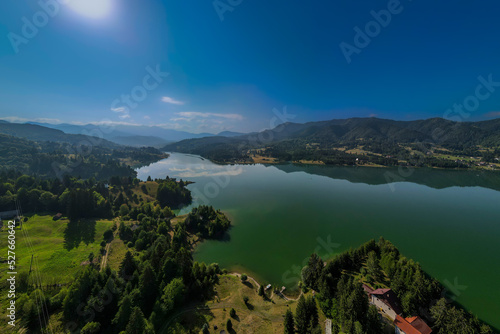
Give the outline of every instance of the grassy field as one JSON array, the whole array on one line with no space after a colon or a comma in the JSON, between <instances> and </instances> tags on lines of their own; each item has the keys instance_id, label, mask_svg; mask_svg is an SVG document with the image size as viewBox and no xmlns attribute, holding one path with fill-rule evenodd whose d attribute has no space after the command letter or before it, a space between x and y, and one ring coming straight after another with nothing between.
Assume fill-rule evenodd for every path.
<instances>
[{"instance_id":1,"label":"grassy field","mask_svg":"<svg viewBox=\"0 0 500 334\"><path fill-rule=\"evenodd\" d=\"M54 222L51 216L42 216L34 215L23 224L23 228L16 230L16 252L17 272L29 271L32 253L34 257L34 264L45 284L59 283L64 284L72 281L73 275L82 268L82 263L87 260L92 251L97 258L104 232L113 226L113 221L105 220L88 220L76 223L63 219ZM7 233L4 229L0 234L0 260L5 260L7 253ZM0 268L0 273L4 274L7 270L6 265Z\"/></svg>"},{"instance_id":2,"label":"grassy field","mask_svg":"<svg viewBox=\"0 0 500 334\"><path fill-rule=\"evenodd\" d=\"M226 323L228 319L232 321L234 332L239 333L283 333L283 325L284 315L289 307L294 313L297 301L287 301L273 294L272 295L270 289L266 295L271 298L265 299L257 294L258 288L254 282L250 281L242 283L239 278L231 275L221 275L219 283L216 287L217 294L213 300L209 301L203 305L198 305L191 308L180 314L175 320L193 332L199 331L205 322L209 323L211 332L219 332L226 329ZM320 310L320 325L323 329L325 318ZM229 313L232 307L236 310L236 317L230 318ZM245 296L249 297L249 302L246 306L242 298ZM175 329L176 324L169 325ZM217 331L214 331L214 326L217 326Z\"/></svg>"},{"instance_id":3,"label":"grassy field","mask_svg":"<svg viewBox=\"0 0 500 334\"><path fill-rule=\"evenodd\" d=\"M32 253L33 257L32 271L29 281L44 285L44 291L48 291L45 286L55 284L67 284L73 281L74 275L84 267L84 262L88 261L88 256L92 251L97 258L100 248L100 244L103 239L103 233L113 226L114 222L109 220L88 220L76 223L63 219L54 222L51 216L42 216L34 215L24 223L22 229L16 229L16 247L15 252L18 276L24 272L29 272ZM112 268L116 269L126 251L126 247L120 239L113 241L110 247L110 258L108 262ZM5 278L8 271L6 260L7 256L7 231L5 227L0 233L0 276ZM0 318L5 319L5 308L7 295L3 281L0 286ZM0 323L0 327L4 325L3 319Z\"/></svg>"},{"instance_id":4,"label":"grassy field","mask_svg":"<svg viewBox=\"0 0 500 334\"><path fill-rule=\"evenodd\" d=\"M118 238L115 238L110 244L110 248L109 248L107 264L112 270L118 271L120 265L123 260L128 249L124 242Z\"/></svg>"}]
</instances>

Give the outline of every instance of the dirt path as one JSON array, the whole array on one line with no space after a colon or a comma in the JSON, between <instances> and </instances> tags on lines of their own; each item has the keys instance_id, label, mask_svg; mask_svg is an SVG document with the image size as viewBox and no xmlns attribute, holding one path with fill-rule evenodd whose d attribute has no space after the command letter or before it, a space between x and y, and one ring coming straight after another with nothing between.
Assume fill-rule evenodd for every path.
<instances>
[{"instance_id":1,"label":"dirt path","mask_svg":"<svg viewBox=\"0 0 500 334\"><path fill-rule=\"evenodd\" d=\"M117 220L117 227L113 234L113 240L112 238L111 242L107 243L105 249L105 254L102 259L101 262L100 267L100 271L101 271L105 268L107 264L109 251L111 243L115 238L118 233L119 229L119 223Z\"/></svg>"},{"instance_id":2,"label":"dirt path","mask_svg":"<svg viewBox=\"0 0 500 334\"><path fill-rule=\"evenodd\" d=\"M254 282L257 287L257 291L260 287L260 285L254 278L247 275L248 280L250 280ZM241 280L241 275L240 273L232 272L227 274L233 276L240 278Z\"/></svg>"},{"instance_id":3,"label":"dirt path","mask_svg":"<svg viewBox=\"0 0 500 334\"><path fill-rule=\"evenodd\" d=\"M279 296L287 301L297 301L303 294L303 292L302 289L298 297L296 298L292 298L288 297L281 292L276 294ZM260 284L252 277L247 275L247 279L252 281L253 282L254 282L257 287L257 291L260 287ZM240 273L232 272L227 274L233 276L240 278L241 278L241 274ZM270 300L274 295L274 289L271 293Z\"/></svg>"},{"instance_id":4,"label":"dirt path","mask_svg":"<svg viewBox=\"0 0 500 334\"><path fill-rule=\"evenodd\" d=\"M112 242L108 243L107 242L105 249L105 254L102 258L100 266L100 271L102 271L106 266L108 258L109 251L111 243Z\"/></svg>"}]
</instances>

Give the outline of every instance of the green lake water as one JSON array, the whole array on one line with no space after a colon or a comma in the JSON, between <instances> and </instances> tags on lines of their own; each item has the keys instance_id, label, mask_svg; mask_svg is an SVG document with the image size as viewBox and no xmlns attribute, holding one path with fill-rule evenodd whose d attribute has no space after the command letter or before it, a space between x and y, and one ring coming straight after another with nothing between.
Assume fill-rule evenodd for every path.
<instances>
[{"instance_id":1,"label":"green lake water","mask_svg":"<svg viewBox=\"0 0 500 334\"><path fill-rule=\"evenodd\" d=\"M401 170L389 168L371 168L283 165L250 165L220 166L197 156L173 153L169 158L137 170L139 178L146 179L149 175L155 178L173 177L194 181L188 188L193 192L194 204L182 209L181 214L200 204L209 204L226 212L234 223L225 241L206 241L197 248L194 256L197 261L216 262L225 268L243 270L265 283L294 288L300 276L300 270L310 254L316 252L325 259L351 247L355 248L370 239L382 236L396 245L404 255L419 262L424 270L448 287L449 294L481 319L500 329L500 173L471 171L449 171L429 169Z\"/></svg>"}]
</instances>

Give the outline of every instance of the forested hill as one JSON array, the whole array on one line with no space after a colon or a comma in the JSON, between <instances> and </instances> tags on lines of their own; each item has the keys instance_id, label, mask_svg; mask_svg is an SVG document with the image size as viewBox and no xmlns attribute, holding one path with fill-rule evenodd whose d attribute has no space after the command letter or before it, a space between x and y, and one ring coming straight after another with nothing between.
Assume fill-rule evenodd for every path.
<instances>
[{"instance_id":1,"label":"forested hill","mask_svg":"<svg viewBox=\"0 0 500 334\"><path fill-rule=\"evenodd\" d=\"M411 121L399 121L375 118L352 118L300 124L296 123L284 123L273 129L257 133L229 138L225 137L216 137L185 140L166 146L163 150L197 154L221 162L233 162L249 160L249 150L262 149L259 153L265 156L283 160L315 159L326 163L347 164L364 154L353 154L352 149L362 150L370 161L369 155L382 157L412 154L412 150L417 150L424 154L434 153L433 148L462 153L469 155L484 148L494 149L500 147L500 119L477 122L456 122L439 118ZM397 161L383 161L377 158L375 163L386 165L397 164Z\"/></svg>"},{"instance_id":2,"label":"forested hill","mask_svg":"<svg viewBox=\"0 0 500 334\"><path fill-rule=\"evenodd\" d=\"M235 142L246 140L251 143L262 144L292 139L307 139L320 143L349 142L355 140L364 140L368 139L385 140L404 143L425 142L446 145L455 145L468 146L475 145L500 146L500 119L478 122L456 122L439 118L411 121L399 121L375 118L350 118L345 119L304 123L284 123L271 130L231 138L223 137L215 137L184 140L175 144L167 145L167 148L174 147L184 148L205 142L209 144Z\"/></svg>"},{"instance_id":3,"label":"forested hill","mask_svg":"<svg viewBox=\"0 0 500 334\"><path fill-rule=\"evenodd\" d=\"M98 180L107 180L112 176L135 177L136 173L132 168L151 163L167 157L167 155L154 148L137 148L121 146L114 148L95 146L87 146L79 147L79 143L73 144L48 141L34 141L2 134L0 132L0 171L15 170L26 174L49 178L61 178L66 175L84 178L94 178Z\"/></svg>"},{"instance_id":4,"label":"forested hill","mask_svg":"<svg viewBox=\"0 0 500 334\"><path fill-rule=\"evenodd\" d=\"M0 134L3 134L23 138L34 141L48 141L62 143L66 143L74 145L82 144L87 146L90 145L111 148L117 148L121 146L101 138L79 134L67 134L60 130L32 124L25 124L11 123L4 121L0 121Z\"/></svg>"}]
</instances>

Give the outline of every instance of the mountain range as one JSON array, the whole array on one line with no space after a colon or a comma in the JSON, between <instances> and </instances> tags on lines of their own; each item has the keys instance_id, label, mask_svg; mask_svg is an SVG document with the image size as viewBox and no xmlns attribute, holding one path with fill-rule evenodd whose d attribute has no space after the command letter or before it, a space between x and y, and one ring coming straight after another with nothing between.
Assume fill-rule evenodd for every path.
<instances>
[{"instance_id":1,"label":"mountain range","mask_svg":"<svg viewBox=\"0 0 500 334\"><path fill-rule=\"evenodd\" d=\"M341 165L366 164L377 165L397 165L401 163L410 165L449 168L470 168L480 163L494 163L498 161L500 144L500 119L477 122L457 122L440 118L434 118L423 120L403 121L375 118L350 118L304 123L284 123L274 128L260 132L231 137L218 136L188 139L166 145L161 150L169 152L176 152L196 154L220 163L250 163L270 161L278 162L291 161L312 161L318 163ZM463 159L472 156L483 158L475 163Z\"/></svg>"},{"instance_id":2,"label":"mountain range","mask_svg":"<svg viewBox=\"0 0 500 334\"><path fill-rule=\"evenodd\" d=\"M77 145L81 143L86 143L83 145L88 145L88 143L98 146L109 148L118 148L120 145L98 137L84 134L68 134L60 130L50 128L34 124L27 124L11 123L4 121L0 121L0 134L27 139L33 141L43 141L61 143L65 143L73 145Z\"/></svg>"},{"instance_id":3,"label":"mountain range","mask_svg":"<svg viewBox=\"0 0 500 334\"><path fill-rule=\"evenodd\" d=\"M45 140L74 143L83 139L87 136L103 138L105 145L109 142L116 144L127 146L138 147L149 146L158 148L170 143L186 139L207 137L215 135L208 133L193 134L188 132L169 129L157 126L114 125L110 127L91 124L81 125L68 124L64 123L60 124L29 122L23 124L17 123L12 123L0 120L0 133L16 136L33 140ZM242 133L227 131L217 134L217 136L229 137L243 135ZM71 137L73 136L84 136L82 137Z\"/></svg>"},{"instance_id":4,"label":"mountain range","mask_svg":"<svg viewBox=\"0 0 500 334\"><path fill-rule=\"evenodd\" d=\"M260 132L237 136L190 139L167 145L165 150L173 150L188 151L192 148L218 144L230 144L246 142L250 146L257 147L288 140L303 140L313 143L333 144L337 143L368 140L374 140L404 143L431 143L439 145L473 145L500 146L500 119L477 122L456 122L440 118L433 118L424 120L402 121L374 118L350 118L304 123L284 123L274 128Z\"/></svg>"}]
</instances>

